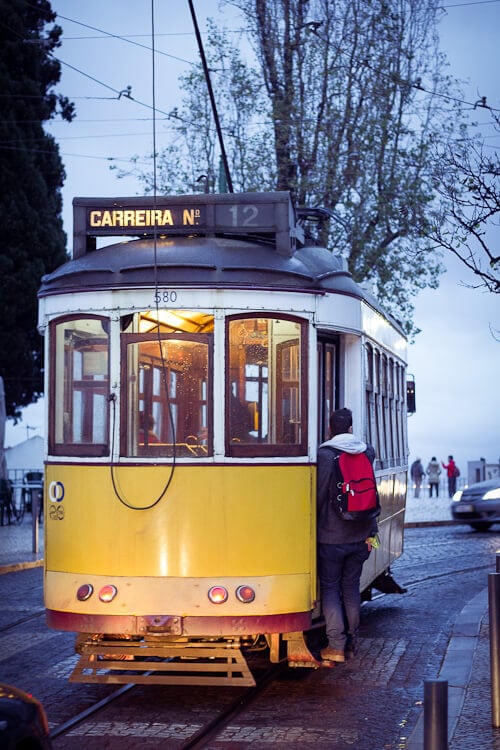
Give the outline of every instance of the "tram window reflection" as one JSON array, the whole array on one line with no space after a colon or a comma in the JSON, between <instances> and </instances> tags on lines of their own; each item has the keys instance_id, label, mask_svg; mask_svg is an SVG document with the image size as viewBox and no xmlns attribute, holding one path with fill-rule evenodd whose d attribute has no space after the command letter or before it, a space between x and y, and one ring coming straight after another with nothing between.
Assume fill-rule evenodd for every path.
<instances>
[{"instance_id":1,"label":"tram window reflection","mask_svg":"<svg viewBox=\"0 0 500 750\"><path fill-rule=\"evenodd\" d=\"M90 316L83 318L70 318L54 323L52 329L52 370L55 375L53 379L49 420L49 436L50 450L56 455L104 455L108 449L108 417L107 400L109 393L109 320Z\"/></svg>"},{"instance_id":2,"label":"tram window reflection","mask_svg":"<svg viewBox=\"0 0 500 750\"><path fill-rule=\"evenodd\" d=\"M305 323L286 318L249 316L230 319L228 323L228 348L226 428L226 450L229 455L298 455L305 450L305 418L306 400L304 396L305 378Z\"/></svg>"},{"instance_id":3,"label":"tram window reflection","mask_svg":"<svg viewBox=\"0 0 500 750\"><path fill-rule=\"evenodd\" d=\"M122 423L127 426L122 439L121 452L128 456L203 457L212 454L211 431L209 421L210 416L212 352L212 337L206 334L182 336L178 334L140 334L125 334L124 338L126 367L124 389L126 393Z\"/></svg>"}]
</instances>

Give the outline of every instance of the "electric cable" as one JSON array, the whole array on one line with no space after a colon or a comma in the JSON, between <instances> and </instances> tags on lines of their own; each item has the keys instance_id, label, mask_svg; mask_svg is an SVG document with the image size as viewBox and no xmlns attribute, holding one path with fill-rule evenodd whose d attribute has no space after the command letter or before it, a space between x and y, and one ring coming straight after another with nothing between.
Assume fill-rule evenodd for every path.
<instances>
[{"instance_id":1,"label":"electric cable","mask_svg":"<svg viewBox=\"0 0 500 750\"><path fill-rule=\"evenodd\" d=\"M136 506L122 496L118 488L115 475L114 448L116 429L116 397L114 393L110 398L113 412L112 439L112 448L110 468L112 485L116 496L121 503L132 510L148 510L154 507L160 502L167 492L173 479L176 467L176 429L169 389L167 372L162 343L159 313L159 284L158 273L157 240L158 229L155 224L153 234L154 280L158 346L162 365L162 376L172 435L172 460L168 477L162 490L155 500L144 506ZM156 211L157 205L157 177L156 144L156 76L154 51L155 45L155 31L154 0L151 0L152 76L153 125L152 129L153 149L153 210Z\"/></svg>"}]
</instances>

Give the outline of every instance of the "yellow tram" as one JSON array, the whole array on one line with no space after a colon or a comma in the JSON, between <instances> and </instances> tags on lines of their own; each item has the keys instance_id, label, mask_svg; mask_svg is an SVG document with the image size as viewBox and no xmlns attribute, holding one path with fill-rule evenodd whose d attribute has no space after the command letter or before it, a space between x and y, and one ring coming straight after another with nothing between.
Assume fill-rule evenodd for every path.
<instances>
[{"instance_id":1,"label":"yellow tram","mask_svg":"<svg viewBox=\"0 0 500 750\"><path fill-rule=\"evenodd\" d=\"M342 258L305 239L304 220L297 216L287 192L137 198L75 198L73 259L43 278L39 294L39 327L46 339L47 442L45 488L45 603L49 627L77 632L77 651L82 655L71 679L80 681L253 684L244 649L260 640L268 646L270 662L287 659L291 665L318 665L302 637L320 617L317 599L315 520L315 463L318 444L328 437L329 411L344 404L353 410L355 431L375 446L377 479L381 498L380 547L370 556L361 581L365 590L402 553L407 464L405 338L399 324L385 315L373 298L353 282Z\"/></svg>"}]
</instances>

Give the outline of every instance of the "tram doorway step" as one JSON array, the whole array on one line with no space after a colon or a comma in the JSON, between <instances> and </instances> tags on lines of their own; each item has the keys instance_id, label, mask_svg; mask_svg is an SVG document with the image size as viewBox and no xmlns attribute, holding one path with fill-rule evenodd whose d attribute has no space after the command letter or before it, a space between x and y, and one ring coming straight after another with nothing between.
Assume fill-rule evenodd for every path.
<instances>
[{"instance_id":1,"label":"tram doorway step","mask_svg":"<svg viewBox=\"0 0 500 750\"><path fill-rule=\"evenodd\" d=\"M70 682L120 684L170 684L232 686L255 686L255 681L238 643L213 643L169 642L152 644L144 641L84 640L80 635L77 645L78 652L81 656L70 677Z\"/></svg>"}]
</instances>

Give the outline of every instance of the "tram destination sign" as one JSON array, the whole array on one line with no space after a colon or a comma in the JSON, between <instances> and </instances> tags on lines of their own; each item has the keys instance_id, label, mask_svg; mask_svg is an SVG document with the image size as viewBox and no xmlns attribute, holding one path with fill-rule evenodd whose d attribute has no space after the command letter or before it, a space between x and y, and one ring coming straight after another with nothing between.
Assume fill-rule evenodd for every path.
<instances>
[{"instance_id":1,"label":"tram destination sign","mask_svg":"<svg viewBox=\"0 0 500 750\"><path fill-rule=\"evenodd\" d=\"M73 257L76 258L96 249L96 237L101 236L117 237L130 236L138 237L184 235L203 235L221 233L240 235L270 235L275 237L276 249L280 254L289 256L294 250L295 225L294 212L289 193L285 191L270 193L206 194L133 198L77 198L73 199L74 217L74 236Z\"/></svg>"}]
</instances>

